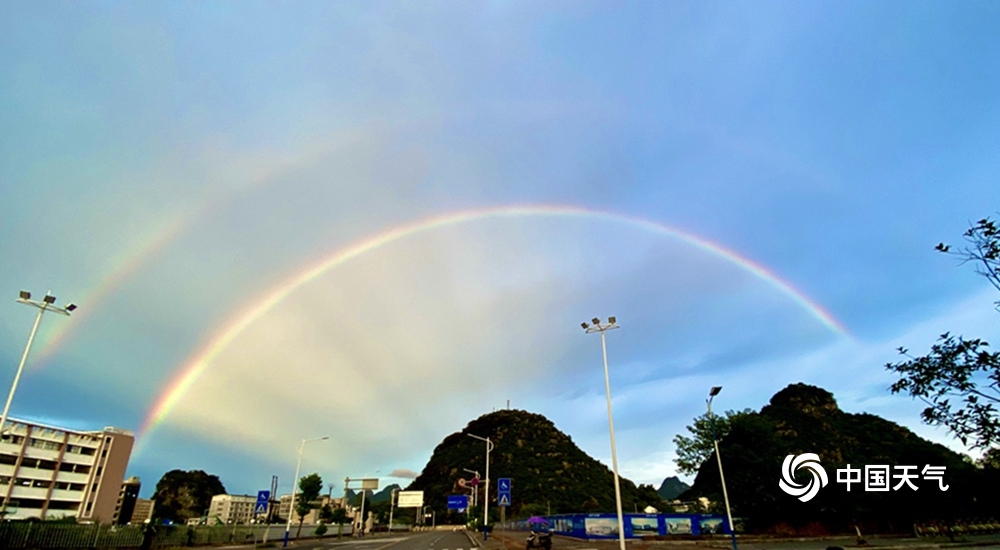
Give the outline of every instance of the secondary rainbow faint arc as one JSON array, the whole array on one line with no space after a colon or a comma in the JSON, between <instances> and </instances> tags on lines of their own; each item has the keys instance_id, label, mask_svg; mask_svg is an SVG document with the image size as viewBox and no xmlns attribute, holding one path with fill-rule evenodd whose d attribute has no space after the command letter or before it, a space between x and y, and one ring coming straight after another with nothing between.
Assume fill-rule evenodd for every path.
<instances>
[{"instance_id":1,"label":"secondary rainbow faint arc","mask_svg":"<svg viewBox=\"0 0 1000 550\"><path fill-rule=\"evenodd\" d=\"M244 330L301 286L315 279L329 270L357 257L398 240L431 230L492 218L544 216L555 217L580 217L636 225L653 232L675 238L738 265L794 300L831 331L846 337L849 333L833 316L794 287L761 265L722 246L696 236L648 219L610 212L563 205L525 205L466 210L429 217L391 228L348 245L277 285L254 305L242 311L220 330L181 367L148 413L139 433L139 439L144 439L160 424L197 379L220 353Z\"/></svg>"}]
</instances>

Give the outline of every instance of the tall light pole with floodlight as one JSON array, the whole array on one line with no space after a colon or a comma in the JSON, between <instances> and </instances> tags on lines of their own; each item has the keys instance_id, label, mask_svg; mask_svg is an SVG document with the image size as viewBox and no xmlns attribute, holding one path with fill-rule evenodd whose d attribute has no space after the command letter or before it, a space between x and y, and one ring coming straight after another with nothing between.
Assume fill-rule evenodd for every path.
<instances>
[{"instance_id":1,"label":"tall light pole with floodlight","mask_svg":"<svg viewBox=\"0 0 1000 550\"><path fill-rule=\"evenodd\" d=\"M489 454L494 447L494 446L488 437L486 438L472 434L467 433L466 435L480 440L486 442L486 466L485 475L486 475L484 491L484 515L483 536L483 540L487 540L488 536L488 520L489 488L490 484L489 473Z\"/></svg>"},{"instance_id":2,"label":"tall light pole with floodlight","mask_svg":"<svg viewBox=\"0 0 1000 550\"><path fill-rule=\"evenodd\" d=\"M620 328L616 323L616 316L610 316L607 323L601 323L600 318L592 318L592 326L585 322L580 324L587 334L600 333L601 337L604 366L604 374L606 386L606 393L611 447L617 515L620 550L625 550L624 527L621 495L617 460L614 428L607 356L605 335L606 331Z\"/></svg>"},{"instance_id":3,"label":"tall light pole with floodlight","mask_svg":"<svg viewBox=\"0 0 1000 550\"><path fill-rule=\"evenodd\" d=\"M329 440L329 435L310 439L303 439L300 443L298 450L298 460L295 473L293 480L293 488L290 507L284 537L283 547L287 547L292 518L295 511L295 499L299 473L305 444L309 442L325 440Z\"/></svg>"},{"instance_id":4,"label":"tall light pole with floodlight","mask_svg":"<svg viewBox=\"0 0 1000 550\"><path fill-rule=\"evenodd\" d=\"M0 420L0 437L2 439L10 407L15 393L35 336L43 315L47 310L67 316L77 308L76 304L70 303L63 307L54 306L56 298L47 293L41 302L32 300L30 292L21 290L17 302L35 307L39 310L30 334L5 405Z\"/></svg>"},{"instance_id":5,"label":"tall light pole with floodlight","mask_svg":"<svg viewBox=\"0 0 1000 550\"><path fill-rule=\"evenodd\" d=\"M732 540L733 549L737 550L737 544L735 534L735 529L732 518L724 476L715 429L715 417L711 407L714 397L719 394L722 388L721 386L716 386L711 388L707 402L708 412L712 429L714 448L718 463L722 488Z\"/></svg>"}]
</instances>

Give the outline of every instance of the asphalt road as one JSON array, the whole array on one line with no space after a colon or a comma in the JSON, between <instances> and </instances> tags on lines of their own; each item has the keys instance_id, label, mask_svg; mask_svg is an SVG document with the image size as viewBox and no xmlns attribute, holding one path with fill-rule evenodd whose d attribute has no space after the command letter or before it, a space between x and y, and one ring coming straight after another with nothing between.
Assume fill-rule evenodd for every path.
<instances>
[{"instance_id":1,"label":"asphalt road","mask_svg":"<svg viewBox=\"0 0 1000 550\"><path fill-rule=\"evenodd\" d=\"M446 531L432 531L421 533L411 533L396 535L359 538L355 538L312 540L304 540L288 547L296 550L474 550L469 538L464 532Z\"/></svg>"}]
</instances>

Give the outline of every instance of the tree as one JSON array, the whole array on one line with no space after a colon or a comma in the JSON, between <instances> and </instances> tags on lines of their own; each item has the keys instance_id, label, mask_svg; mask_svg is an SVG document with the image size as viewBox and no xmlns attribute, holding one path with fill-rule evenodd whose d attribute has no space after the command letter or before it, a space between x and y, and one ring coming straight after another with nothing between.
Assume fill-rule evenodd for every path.
<instances>
[{"instance_id":1,"label":"tree","mask_svg":"<svg viewBox=\"0 0 1000 550\"><path fill-rule=\"evenodd\" d=\"M316 473L311 474L303 477L299 480L299 492L295 507L295 512L299 517L299 524L296 536L297 539L300 534L304 518L312 509L316 508L315 502L318 498L323 487L323 482L320 476Z\"/></svg>"},{"instance_id":2,"label":"tree","mask_svg":"<svg viewBox=\"0 0 1000 550\"><path fill-rule=\"evenodd\" d=\"M907 359L896 363L887 363L886 368L900 375L900 379L890 386L891 393L907 393L929 405L920 414L925 423L944 426L964 444L977 448L988 448L1000 444L1000 419L997 408L1000 404L1000 352L990 352L988 343L980 339L967 339L945 332L926 356L914 357L902 346L897 351ZM963 234L968 245L956 251L941 242L935 250L959 257L963 263L973 262L976 267L976 272L988 280L996 289L1000 291L1000 233L994 221L981 219ZM1000 309L1000 300L995 304Z\"/></svg>"},{"instance_id":3,"label":"tree","mask_svg":"<svg viewBox=\"0 0 1000 550\"><path fill-rule=\"evenodd\" d=\"M331 520L334 524L335 522L338 526L338 538L342 537L342 526L349 521L346 509L342 507L338 507L332 511Z\"/></svg>"},{"instance_id":4,"label":"tree","mask_svg":"<svg viewBox=\"0 0 1000 550\"><path fill-rule=\"evenodd\" d=\"M155 505L154 518L165 519L175 523L183 522L190 518L202 516L203 512L209 508L212 497L218 494L225 494L226 490L218 477L199 470L187 471L173 470L164 474L157 484L154 493Z\"/></svg>"},{"instance_id":5,"label":"tree","mask_svg":"<svg viewBox=\"0 0 1000 550\"><path fill-rule=\"evenodd\" d=\"M991 448L985 452L981 458L976 463L976 465L981 468L996 469L1000 469L1000 448Z\"/></svg>"},{"instance_id":6,"label":"tree","mask_svg":"<svg viewBox=\"0 0 1000 550\"><path fill-rule=\"evenodd\" d=\"M712 421L707 412L695 418L693 425L685 427L693 436L676 435L673 441L677 446L677 457L675 461L680 473L688 475L696 474L704 462L711 457L714 450L714 439L722 440L730 431L734 422L745 416L754 413L748 408L741 411L727 411L722 415L715 415L714 424L714 438Z\"/></svg>"}]
</instances>

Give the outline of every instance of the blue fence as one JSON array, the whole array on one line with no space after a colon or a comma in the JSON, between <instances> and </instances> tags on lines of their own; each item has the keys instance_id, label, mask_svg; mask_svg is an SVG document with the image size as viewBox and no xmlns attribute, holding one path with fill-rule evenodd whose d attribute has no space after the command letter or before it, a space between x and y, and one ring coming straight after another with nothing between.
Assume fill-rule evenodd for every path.
<instances>
[{"instance_id":1,"label":"blue fence","mask_svg":"<svg viewBox=\"0 0 1000 550\"><path fill-rule=\"evenodd\" d=\"M730 534L730 529L725 517L717 515L677 514L625 514L623 518L625 526L624 533L626 538L640 538L646 536L695 535ZM552 529L556 533L578 538L593 539L613 539L618 537L618 522L616 514L569 514L544 517L548 524L533 524L534 528ZM520 527L527 529L529 524L521 523Z\"/></svg>"}]
</instances>

